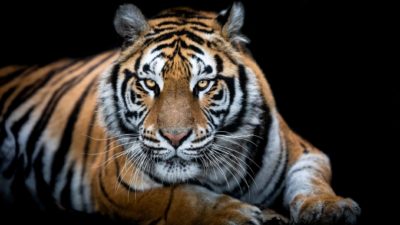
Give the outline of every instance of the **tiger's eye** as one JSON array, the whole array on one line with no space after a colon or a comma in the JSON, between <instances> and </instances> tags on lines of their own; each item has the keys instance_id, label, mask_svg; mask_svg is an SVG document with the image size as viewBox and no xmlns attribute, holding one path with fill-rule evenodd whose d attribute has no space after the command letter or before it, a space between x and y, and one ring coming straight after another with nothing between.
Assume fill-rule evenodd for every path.
<instances>
[{"instance_id":1,"label":"tiger's eye","mask_svg":"<svg viewBox=\"0 0 400 225\"><path fill-rule=\"evenodd\" d=\"M151 89L155 88L156 84L154 80L148 79L146 79L145 82L146 86Z\"/></svg>"},{"instance_id":2,"label":"tiger's eye","mask_svg":"<svg viewBox=\"0 0 400 225\"><path fill-rule=\"evenodd\" d=\"M208 86L209 82L208 80L202 80L198 82L197 85L200 89L204 89Z\"/></svg>"}]
</instances>

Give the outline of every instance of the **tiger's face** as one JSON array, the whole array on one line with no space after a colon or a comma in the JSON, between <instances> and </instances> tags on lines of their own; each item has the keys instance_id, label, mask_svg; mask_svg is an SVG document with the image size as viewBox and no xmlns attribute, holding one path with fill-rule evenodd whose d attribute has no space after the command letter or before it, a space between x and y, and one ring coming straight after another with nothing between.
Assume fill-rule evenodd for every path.
<instances>
[{"instance_id":1,"label":"tiger's face","mask_svg":"<svg viewBox=\"0 0 400 225\"><path fill-rule=\"evenodd\" d=\"M128 39L119 59L114 66L102 86L103 91L101 101L110 103L109 107L103 107L107 128L120 140L132 157L132 161L154 178L164 182L175 183L202 176L207 167L218 166L210 162L214 148L218 141L218 134L222 135L228 131L238 129L245 105L249 100L254 102L261 101L255 78L248 75L245 68L240 61L240 54L224 31L225 27L218 21L222 15L212 13L198 12L187 9L176 9L163 12L157 18L130 26L142 26L143 30L135 35L135 40ZM132 19L138 19L138 8L130 8ZM237 14L225 12L226 21ZM127 9L121 8L119 12L126 19ZM125 23L118 20L117 12L116 25L118 32L118 23ZM252 94L247 94L249 86L253 88Z\"/></svg>"},{"instance_id":2,"label":"tiger's face","mask_svg":"<svg viewBox=\"0 0 400 225\"><path fill-rule=\"evenodd\" d=\"M206 150L211 147L217 131L234 117L238 110L230 110L233 103L231 97L235 92L234 84L238 82L239 68L226 62L224 66L222 59L223 55L213 52L209 49L197 47L191 40L181 36L177 36L164 43L158 43L146 49L142 49L143 53L136 56L135 63L128 63L128 65L137 65L136 68L124 68L122 72L131 79L125 94L125 100L131 108L132 115L126 115L125 119L135 125L141 145L141 149L154 163L153 171L157 177L166 177L170 182L179 179L185 180L196 175L201 172L200 159ZM170 47L159 48L160 45L169 45ZM243 94L239 92L239 96Z\"/></svg>"}]
</instances>

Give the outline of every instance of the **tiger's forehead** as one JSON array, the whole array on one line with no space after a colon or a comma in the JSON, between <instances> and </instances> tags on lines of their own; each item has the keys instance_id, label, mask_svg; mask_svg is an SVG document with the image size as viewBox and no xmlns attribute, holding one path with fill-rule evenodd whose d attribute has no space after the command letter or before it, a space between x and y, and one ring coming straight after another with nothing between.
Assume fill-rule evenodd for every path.
<instances>
[{"instance_id":1,"label":"tiger's forehead","mask_svg":"<svg viewBox=\"0 0 400 225\"><path fill-rule=\"evenodd\" d=\"M139 75L150 76L158 75L164 79L169 78L173 78L178 79L182 78L189 79L194 77L203 78L211 78L206 76L216 72L215 68L217 67L212 51L202 46L195 47L195 44L189 44L184 38L177 36L166 41L167 44L163 43L158 43L145 49L137 58L136 62Z\"/></svg>"},{"instance_id":2,"label":"tiger's forehead","mask_svg":"<svg viewBox=\"0 0 400 225\"><path fill-rule=\"evenodd\" d=\"M138 75L156 80L162 80L169 77L176 78L184 78L189 79L194 78L203 79L212 78L211 75L216 75L217 69L219 67L217 58L224 58L224 56L217 57L221 52L216 43L222 43L221 28L216 19L218 15L213 12L197 11L187 8L176 8L167 10L162 12L157 16L147 21L151 29L144 36L144 40L140 46L135 50L136 54L128 60L128 65L134 65Z\"/></svg>"},{"instance_id":3,"label":"tiger's forehead","mask_svg":"<svg viewBox=\"0 0 400 225\"><path fill-rule=\"evenodd\" d=\"M215 51L206 44L213 39L214 29L207 27L207 31L205 23L200 22L197 17L194 22L193 18L187 19L183 19L179 17L168 17L168 19L163 18L163 20L157 19L152 20L157 26L152 27L152 30L145 37L146 39L139 57L139 69L144 68L143 73L147 72L160 75L164 78L189 78L195 76L204 76L214 71L211 69L216 67L214 57ZM209 22L211 25L210 19L201 19Z\"/></svg>"},{"instance_id":4,"label":"tiger's forehead","mask_svg":"<svg viewBox=\"0 0 400 225\"><path fill-rule=\"evenodd\" d=\"M174 8L165 10L161 12L156 16L149 20L149 25L152 27L158 27L168 25L177 25L184 26L197 25L212 28L217 24L215 22L218 15L214 12L203 11L195 10L190 8L182 7Z\"/></svg>"},{"instance_id":5,"label":"tiger's forehead","mask_svg":"<svg viewBox=\"0 0 400 225\"><path fill-rule=\"evenodd\" d=\"M174 37L178 37L195 43L199 45L206 45L210 47L210 40L220 35L221 26L217 21L217 14L213 12L200 11L196 11L189 8L175 8L173 9L169 9L162 12L148 21L150 28L150 32L145 35L146 40L143 44L151 44L154 42L160 42Z\"/></svg>"}]
</instances>

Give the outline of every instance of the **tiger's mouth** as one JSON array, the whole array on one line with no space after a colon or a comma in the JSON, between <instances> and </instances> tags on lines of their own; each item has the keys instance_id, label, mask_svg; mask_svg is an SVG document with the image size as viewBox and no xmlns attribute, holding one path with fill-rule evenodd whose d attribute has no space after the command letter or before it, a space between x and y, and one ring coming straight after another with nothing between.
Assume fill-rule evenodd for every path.
<instances>
[{"instance_id":1,"label":"tiger's mouth","mask_svg":"<svg viewBox=\"0 0 400 225\"><path fill-rule=\"evenodd\" d=\"M196 161L183 159L177 156L175 156L163 161L159 161L154 163L152 171L152 175L164 182L173 183L179 183L184 182L190 179L192 179L200 175L201 171L201 166Z\"/></svg>"},{"instance_id":2,"label":"tiger's mouth","mask_svg":"<svg viewBox=\"0 0 400 225\"><path fill-rule=\"evenodd\" d=\"M206 159L204 156L211 147L214 141L213 135L208 135L202 139L196 140L197 139L192 139L174 148L167 142L163 140L158 142L157 146L148 142L148 139L145 139L141 142L142 150L145 156L147 163L144 163L145 167L140 168L144 170L154 178L164 183L179 183L205 175L204 174L204 162Z\"/></svg>"},{"instance_id":3,"label":"tiger's mouth","mask_svg":"<svg viewBox=\"0 0 400 225\"><path fill-rule=\"evenodd\" d=\"M170 167L177 166L175 165L179 164L179 166L183 167L187 166L190 162L191 161L188 161L176 156L173 157L164 161L166 165L166 166Z\"/></svg>"}]
</instances>

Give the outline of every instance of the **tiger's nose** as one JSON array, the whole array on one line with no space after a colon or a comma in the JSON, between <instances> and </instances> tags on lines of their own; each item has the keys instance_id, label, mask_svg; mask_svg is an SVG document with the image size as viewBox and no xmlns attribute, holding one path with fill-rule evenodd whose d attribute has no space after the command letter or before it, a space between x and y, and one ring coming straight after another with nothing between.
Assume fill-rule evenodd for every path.
<instances>
[{"instance_id":1,"label":"tiger's nose","mask_svg":"<svg viewBox=\"0 0 400 225\"><path fill-rule=\"evenodd\" d=\"M180 146L185 139L191 134L191 130L189 129L160 129L160 134L170 142L172 146L176 148Z\"/></svg>"}]
</instances>

